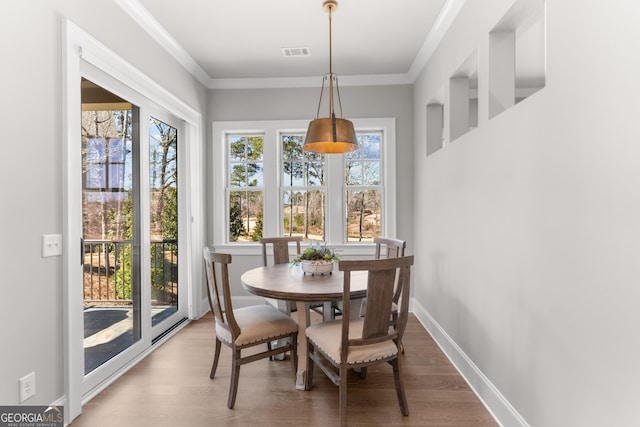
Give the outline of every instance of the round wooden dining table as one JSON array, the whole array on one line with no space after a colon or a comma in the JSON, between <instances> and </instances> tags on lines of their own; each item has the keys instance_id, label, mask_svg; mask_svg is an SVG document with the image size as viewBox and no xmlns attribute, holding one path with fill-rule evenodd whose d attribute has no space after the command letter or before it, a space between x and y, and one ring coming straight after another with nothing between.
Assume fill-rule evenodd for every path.
<instances>
[{"instance_id":1,"label":"round wooden dining table","mask_svg":"<svg viewBox=\"0 0 640 427\"><path fill-rule=\"evenodd\" d=\"M299 266L292 266L288 264L279 264L255 268L246 272L241 275L241 281L244 288L250 293L263 297L296 302L299 329L298 348L298 369L296 377L296 389L306 390L307 357L306 327L310 324L309 304L316 302L324 303L325 320L331 307L330 302L342 301L343 295L343 272L338 270L336 263L330 274L314 275L304 273ZM351 272L350 297L354 300L366 297L367 278L368 276L366 271Z\"/></svg>"}]
</instances>

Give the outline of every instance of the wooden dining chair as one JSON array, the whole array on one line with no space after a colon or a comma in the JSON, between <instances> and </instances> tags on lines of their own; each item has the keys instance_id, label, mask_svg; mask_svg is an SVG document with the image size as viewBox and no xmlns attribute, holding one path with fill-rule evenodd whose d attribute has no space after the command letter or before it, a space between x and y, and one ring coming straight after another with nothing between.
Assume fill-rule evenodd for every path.
<instances>
[{"instance_id":1,"label":"wooden dining chair","mask_svg":"<svg viewBox=\"0 0 640 427\"><path fill-rule=\"evenodd\" d=\"M404 255L406 247L406 241L398 239L392 238L378 237L374 237L373 241L375 245L375 259L382 259L384 254L384 258L392 258L405 256Z\"/></svg>"},{"instance_id":2,"label":"wooden dining chair","mask_svg":"<svg viewBox=\"0 0 640 427\"><path fill-rule=\"evenodd\" d=\"M375 250L374 259L380 259L387 258L385 259L400 257L404 256L406 245L406 241L398 239L379 237L374 237ZM360 313L363 315L366 305L366 297L362 302ZM396 288L396 293L394 298L396 304L397 302L400 289Z\"/></svg>"},{"instance_id":3,"label":"wooden dining chair","mask_svg":"<svg viewBox=\"0 0 640 427\"><path fill-rule=\"evenodd\" d=\"M282 237L271 237L261 238L258 242L262 244L262 260L263 266L268 266L268 253L267 246L273 245L273 264L284 264L290 262L290 258L289 247L291 243L295 243L296 253L297 255L301 254L301 246L302 236L286 236ZM296 302L268 299L266 300L282 311L288 314L296 310ZM323 315L324 310L332 311L333 309L331 302L319 303L312 304L308 307Z\"/></svg>"},{"instance_id":4,"label":"wooden dining chair","mask_svg":"<svg viewBox=\"0 0 640 427\"><path fill-rule=\"evenodd\" d=\"M273 264L286 264L290 262L290 244L295 244L296 254L301 254L301 246L302 236L285 236L281 237L264 237L258 240L262 247L262 266L268 266L268 248L270 245L273 249ZM268 299L268 302L275 306L281 311L287 314L289 314L295 310L295 303L290 301L285 301L272 299Z\"/></svg>"},{"instance_id":5,"label":"wooden dining chair","mask_svg":"<svg viewBox=\"0 0 640 427\"><path fill-rule=\"evenodd\" d=\"M384 251L386 259L400 257L404 256L406 247L406 241L398 239L378 237L374 237L375 249L375 259L382 259L382 254ZM397 305L402 290L400 286L399 287L397 282L394 294L394 305ZM394 310L392 312L392 325L397 322L397 306L394 306ZM402 344L400 344L401 351L404 352Z\"/></svg>"},{"instance_id":6,"label":"wooden dining chair","mask_svg":"<svg viewBox=\"0 0 640 427\"><path fill-rule=\"evenodd\" d=\"M406 247L406 241L394 238L378 237L374 237L375 250L374 259L387 259L400 257L404 256ZM395 327L397 321L398 309L397 305L401 291L396 280L391 318L390 319L391 325ZM360 316L364 317L367 303L367 299L365 297L360 304ZM405 350L402 341L402 335L397 338L401 354L404 354ZM367 370L366 367L359 370L361 378L365 378L367 374Z\"/></svg>"},{"instance_id":7,"label":"wooden dining chair","mask_svg":"<svg viewBox=\"0 0 640 427\"><path fill-rule=\"evenodd\" d=\"M402 415L410 415L402 381L398 342L406 327L408 317L410 282L410 270L414 260L413 256L374 260L340 261L337 268L344 272L343 307L343 316L339 320L312 324L306 328L307 349L307 390L312 387L314 365L321 369L339 388L339 419L341 427L347 424L347 377L350 369L365 368L375 364L388 363L392 366L397 397ZM368 271L366 312L364 317L349 318L351 275L352 271ZM401 288L400 297L397 305L399 311L395 328L390 327L389 321L393 307L396 281Z\"/></svg>"},{"instance_id":8,"label":"wooden dining chair","mask_svg":"<svg viewBox=\"0 0 640 427\"><path fill-rule=\"evenodd\" d=\"M375 249L374 259L389 259L404 256L406 247L406 241L394 238L374 237ZM391 324L394 325L397 323L397 305L402 289L396 282L396 287L394 293L394 302L391 319ZM366 297L362 302L360 312L360 316L364 316L366 308ZM401 341L401 335L398 339L400 346L401 353L404 353L404 347ZM366 373L366 370L362 370L363 374Z\"/></svg>"},{"instance_id":9,"label":"wooden dining chair","mask_svg":"<svg viewBox=\"0 0 640 427\"><path fill-rule=\"evenodd\" d=\"M257 305L233 309L230 291L228 267L232 259L231 255L211 252L207 246L203 250L206 269L207 283L207 294L210 306L215 318L215 348L213 364L210 374L212 380L215 376L222 343L231 348L232 352L232 368L229 393L227 405L229 409L234 408L238 387L240 368L244 364L290 351L294 379L297 371L297 346L298 326L295 320L268 304ZM268 343L274 340L287 339L287 345L273 349L268 346L266 351L256 352L254 347ZM250 349L248 355L242 355L245 349Z\"/></svg>"},{"instance_id":10,"label":"wooden dining chair","mask_svg":"<svg viewBox=\"0 0 640 427\"><path fill-rule=\"evenodd\" d=\"M290 245L295 244L296 255L301 253L301 246L302 236L281 236L279 237L264 237L259 239L262 249L262 265L266 267L268 264L268 247L271 246L273 254L273 265L290 263ZM266 298L267 302L272 305L285 314L289 315L296 310L296 306L295 302L275 299L270 298ZM269 342L269 348L282 346L288 343L279 341ZM284 360L284 353L273 357L273 359Z\"/></svg>"},{"instance_id":11,"label":"wooden dining chair","mask_svg":"<svg viewBox=\"0 0 640 427\"><path fill-rule=\"evenodd\" d=\"M387 258L385 259L400 257L404 256L406 247L406 241L398 239L379 237L374 237L375 251L374 259L380 259ZM402 289L397 285L394 295L394 304L397 304L401 290Z\"/></svg>"}]
</instances>

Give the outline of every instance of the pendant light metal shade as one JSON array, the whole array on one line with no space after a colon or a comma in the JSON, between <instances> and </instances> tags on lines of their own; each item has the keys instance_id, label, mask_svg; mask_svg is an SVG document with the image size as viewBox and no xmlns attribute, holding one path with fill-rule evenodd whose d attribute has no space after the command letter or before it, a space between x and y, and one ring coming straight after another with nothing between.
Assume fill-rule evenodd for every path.
<instances>
[{"instance_id":1,"label":"pendant light metal shade","mask_svg":"<svg viewBox=\"0 0 640 427\"><path fill-rule=\"evenodd\" d=\"M334 110L334 86L340 109L340 113L342 116L342 109L337 78L332 71L332 56L331 21L332 13L337 7L337 2L333 0L328 0L323 3L323 7L329 14L329 66L330 70L329 74L324 76L320 96L316 118L310 122L308 128L303 146L304 150L313 152L330 154L339 153L346 153L358 149L358 143L354 127L352 122L343 118L336 118ZM329 116L325 118L318 118L326 79L329 83Z\"/></svg>"},{"instance_id":2,"label":"pendant light metal shade","mask_svg":"<svg viewBox=\"0 0 640 427\"><path fill-rule=\"evenodd\" d=\"M346 119L333 117L331 118L320 118L312 120L309 124L304 144L303 146L304 150L321 153L345 153L353 151L358 148L357 140L355 130L352 122Z\"/></svg>"}]
</instances>

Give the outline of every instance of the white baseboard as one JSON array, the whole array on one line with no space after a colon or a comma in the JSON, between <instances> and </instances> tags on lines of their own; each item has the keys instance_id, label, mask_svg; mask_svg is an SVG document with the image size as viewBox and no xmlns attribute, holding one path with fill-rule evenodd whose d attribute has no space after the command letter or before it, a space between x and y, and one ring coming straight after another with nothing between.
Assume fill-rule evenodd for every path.
<instances>
[{"instance_id":1,"label":"white baseboard","mask_svg":"<svg viewBox=\"0 0 640 427\"><path fill-rule=\"evenodd\" d=\"M411 304L411 310L468 384L497 422L504 427L529 427L528 423L513 407L508 401L437 322L419 303L412 299Z\"/></svg>"}]
</instances>

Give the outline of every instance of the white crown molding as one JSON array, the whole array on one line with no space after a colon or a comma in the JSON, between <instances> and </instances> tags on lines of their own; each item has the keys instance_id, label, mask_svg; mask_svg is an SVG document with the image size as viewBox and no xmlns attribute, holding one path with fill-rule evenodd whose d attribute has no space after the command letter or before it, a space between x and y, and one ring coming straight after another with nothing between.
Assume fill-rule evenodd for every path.
<instances>
[{"instance_id":1,"label":"white crown molding","mask_svg":"<svg viewBox=\"0 0 640 427\"><path fill-rule=\"evenodd\" d=\"M433 26L426 38L412 65L409 70L408 75L411 81L414 82L425 66L433 54L456 17L462 8L466 0L447 0L444 5Z\"/></svg>"},{"instance_id":2,"label":"white crown molding","mask_svg":"<svg viewBox=\"0 0 640 427\"><path fill-rule=\"evenodd\" d=\"M142 5L138 0L113 0L127 14L178 62L206 87L210 89L238 89L318 87L321 76L311 77L253 78L243 78L239 79L227 78L220 79L212 78ZM345 86L369 86L413 84L431 57L455 18L464 5L465 0L447 0L409 70L407 74L365 75L340 76L340 85Z\"/></svg>"},{"instance_id":3,"label":"white crown molding","mask_svg":"<svg viewBox=\"0 0 640 427\"><path fill-rule=\"evenodd\" d=\"M313 77L293 77L271 78L220 79L211 79L207 87L210 89L249 89L272 88L313 88L320 87L322 83L322 76L315 76ZM338 76L340 86L362 86L395 85L412 84L412 82L407 74L388 74L386 75L356 75Z\"/></svg>"},{"instance_id":4,"label":"white crown molding","mask_svg":"<svg viewBox=\"0 0 640 427\"><path fill-rule=\"evenodd\" d=\"M206 87L211 78L206 72L189 54L143 6L138 0L113 0L127 14L161 46L195 77L199 81Z\"/></svg>"}]
</instances>

